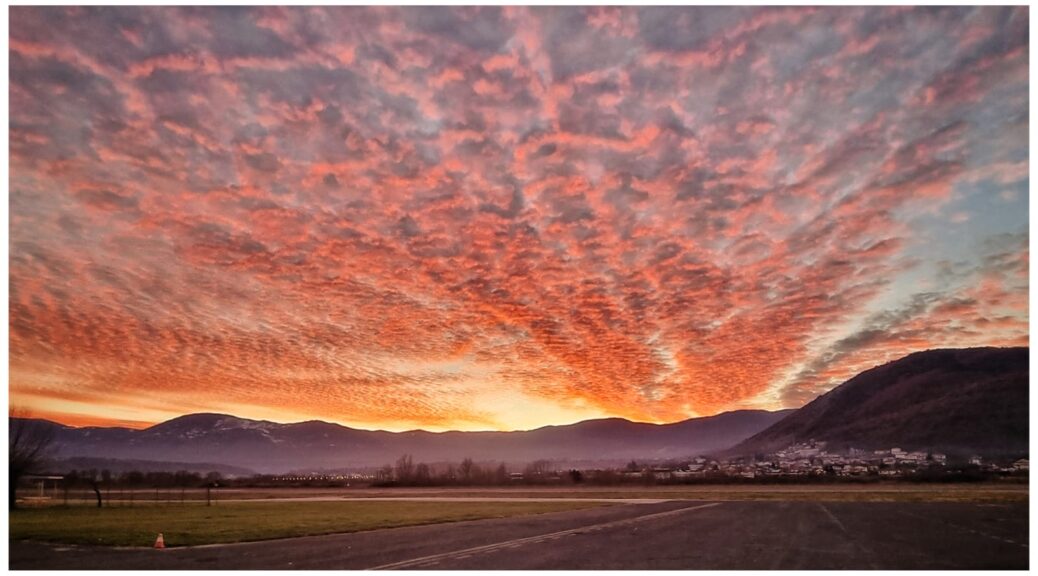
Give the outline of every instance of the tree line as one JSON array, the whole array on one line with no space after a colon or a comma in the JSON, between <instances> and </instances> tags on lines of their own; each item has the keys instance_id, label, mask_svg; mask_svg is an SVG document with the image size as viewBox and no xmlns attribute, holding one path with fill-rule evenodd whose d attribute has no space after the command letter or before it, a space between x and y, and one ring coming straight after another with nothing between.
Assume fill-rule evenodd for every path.
<instances>
[{"instance_id":1,"label":"tree line","mask_svg":"<svg viewBox=\"0 0 1038 576\"><path fill-rule=\"evenodd\" d=\"M107 469L95 469L79 470L73 469L64 475L64 482L71 487L86 485L96 483L106 486L125 488L147 487L152 488L182 488L203 487L222 481L223 477L220 472L212 471L204 475L198 472L191 472L183 470L174 472L162 471L141 471L135 470L118 473L114 473Z\"/></svg>"},{"instance_id":2,"label":"tree line","mask_svg":"<svg viewBox=\"0 0 1038 576\"><path fill-rule=\"evenodd\" d=\"M577 470L559 471L551 460L539 460L529 463L519 471L511 471L505 463L480 464L469 458L463 459L460 463L430 464L415 461L412 455L404 454L396 460L395 464L386 464L376 472L373 486L437 486L460 485L502 485L519 483L530 484L564 481L571 482L581 482L584 474Z\"/></svg>"}]
</instances>

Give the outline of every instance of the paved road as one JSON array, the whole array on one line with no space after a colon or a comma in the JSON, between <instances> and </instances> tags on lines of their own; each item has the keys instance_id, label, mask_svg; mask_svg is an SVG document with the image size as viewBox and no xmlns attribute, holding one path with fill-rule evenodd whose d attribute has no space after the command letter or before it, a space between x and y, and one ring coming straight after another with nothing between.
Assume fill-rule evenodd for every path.
<instances>
[{"instance_id":1,"label":"paved road","mask_svg":"<svg viewBox=\"0 0 1038 576\"><path fill-rule=\"evenodd\" d=\"M662 498L592 498L570 497L518 497L496 496L473 496L463 497L441 496L389 497L352 497L330 496L316 496L312 497L286 498L244 499L224 499L219 502L253 503L262 502L335 502L343 501L362 502L380 501L409 502L594 502L624 504L648 504L672 501L674 499Z\"/></svg>"},{"instance_id":2,"label":"paved road","mask_svg":"<svg viewBox=\"0 0 1038 576\"><path fill-rule=\"evenodd\" d=\"M11 569L366 569L902 569L1028 569L1028 513L1026 504L920 503L725 502L673 501L650 504L635 504L505 519L496 519L250 543L157 550L68 547L12 541L10 548Z\"/></svg>"}]
</instances>

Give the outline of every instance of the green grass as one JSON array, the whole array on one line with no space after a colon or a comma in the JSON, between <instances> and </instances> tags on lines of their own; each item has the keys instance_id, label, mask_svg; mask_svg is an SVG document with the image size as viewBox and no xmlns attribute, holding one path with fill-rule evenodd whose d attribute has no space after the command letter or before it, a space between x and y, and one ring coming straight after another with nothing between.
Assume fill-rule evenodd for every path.
<instances>
[{"instance_id":1,"label":"green grass","mask_svg":"<svg viewBox=\"0 0 1038 576\"><path fill-rule=\"evenodd\" d=\"M603 504L590 502L381 502L289 502L223 503L210 507L196 504L126 508L67 508L57 507L17 510L10 514L10 538L14 540L35 540L77 544L129 546L152 546L158 533L162 532L167 547L257 540L358 531L405 526L532 514L596 507Z\"/></svg>"}]
</instances>

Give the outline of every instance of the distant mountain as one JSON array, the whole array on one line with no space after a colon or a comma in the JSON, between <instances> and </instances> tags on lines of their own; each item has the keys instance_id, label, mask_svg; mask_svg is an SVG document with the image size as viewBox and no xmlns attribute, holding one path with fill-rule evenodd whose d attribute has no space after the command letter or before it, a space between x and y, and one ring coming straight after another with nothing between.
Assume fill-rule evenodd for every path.
<instances>
[{"instance_id":1,"label":"distant mountain","mask_svg":"<svg viewBox=\"0 0 1038 576\"><path fill-rule=\"evenodd\" d=\"M586 421L566 426L549 426L529 431L503 432L432 432L422 431L394 432L360 430L319 421L286 424L244 419L222 414L195 414L179 417L143 430L93 427L77 428L50 423L55 429L55 458L101 458L193 463L214 462L269 473L305 470L375 467L394 462L400 455L411 454L415 461L436 462L459 461L467 457L480 461L528 462L539 459L594 461L680 458L703 454L730 447L788 415L789 410L775 412L746 410L662 425L632 422L618 418Z\"/></svg>"},{"instance_id":2,"label":"distant mountain","mask_svg":"<svg viewBox=\"0 0 1038 576\"><path fill-rule=\"evenodd\" d=\"M795 443L812 439L830 443L827 448L844 449L851 447L870 449L897 447L907 450L932 450L959 455L1021 456L1028 454L1028 395L1029 377L1028 348L977 348L934 350L912 354L896 361L863 372L721 455L746 455L773 452Z\"/></svg>"}]
</instances>

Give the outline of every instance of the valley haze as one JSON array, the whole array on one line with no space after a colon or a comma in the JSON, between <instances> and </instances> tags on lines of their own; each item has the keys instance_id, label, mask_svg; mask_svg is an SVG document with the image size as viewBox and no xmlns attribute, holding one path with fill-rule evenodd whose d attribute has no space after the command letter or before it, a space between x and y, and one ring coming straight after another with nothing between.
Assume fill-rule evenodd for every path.
<instances>
[{"instance_id":1,"label":"valley haze","mask_svg":"<svg viewBox=\"0 0 1038 576\"><path fill-rule=\"evenodd\" d=\"M92 427L76 428L50 423L57 431L55 457L62 458L89 456L106 458L220 462L264 473L280 473L296 470L377 467L391 462L404 453L426 461L460 461L467 457L482 461L500 461L523 463L541 459L599 461L677 458L724 449L762 430L792 411L739 411L663 425L631 422L620 418L587 421L563 426L550 426L528 431L500 432L429 432L420 430L397 432L361 430L319 421L284 424L244 419L222 414L196 414L183 416L143 430Z\"/></svg>"}]
</instances>

